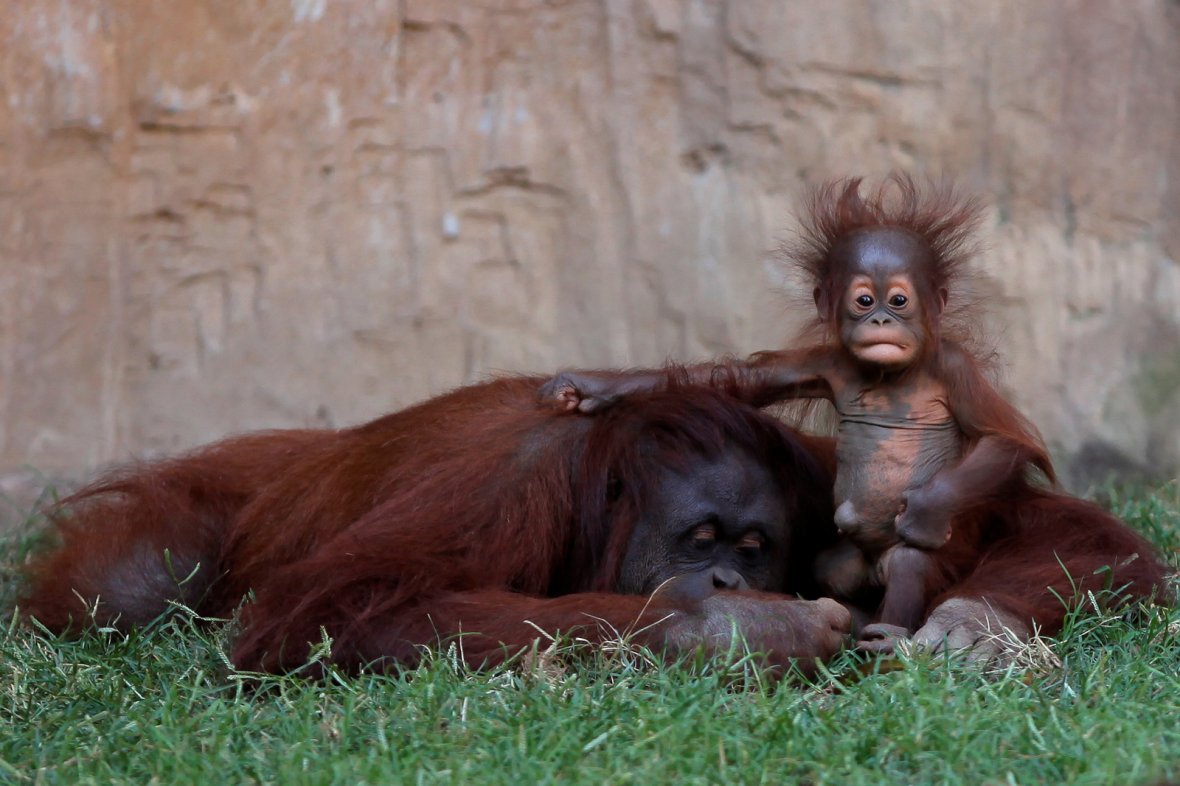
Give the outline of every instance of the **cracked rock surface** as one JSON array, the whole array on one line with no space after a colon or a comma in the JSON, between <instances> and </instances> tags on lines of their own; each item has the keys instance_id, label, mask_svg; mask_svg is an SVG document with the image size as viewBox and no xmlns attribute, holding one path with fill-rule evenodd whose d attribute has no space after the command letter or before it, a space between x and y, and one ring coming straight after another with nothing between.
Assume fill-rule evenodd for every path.
<instances>
[{"instance_id":1,"label":"cracked rock surface","mask_svg":"<svg viewBox=\"0 0 1180 786\"><path fill-rule=\"evenodd\" d=\"M1006 390L1043 430L1075 489L1112 472L1166 476L1180 466L1180 6L1173 2L814 3L698 0L300 0L241 3L236 0L21 0L0 12L0 478L21 489L24 467L71 477L111 462L180 449L238 430L277 426L350 424L499 370L652 364L779 347L806 306L772 259L804 184L844 174L949 173L991 200L985 261Z\"/></svg>"}]
</instances>

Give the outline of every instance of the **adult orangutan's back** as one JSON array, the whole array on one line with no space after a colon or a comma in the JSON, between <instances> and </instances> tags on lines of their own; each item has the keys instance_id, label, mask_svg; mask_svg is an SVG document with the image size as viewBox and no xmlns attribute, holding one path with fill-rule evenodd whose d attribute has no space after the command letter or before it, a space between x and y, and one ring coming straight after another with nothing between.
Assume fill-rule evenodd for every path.
<instances>
[{"instance_id":1,"label":"adult orangutan's back","mask_svg":"<svg viewBox=\"0 0 1180 786\"><path fill-rule=\"evenodd\" d=\"M33 588L22 607L54 630L77 629L89 621L123 627L146 623L178 601L209 614L228 615L250 590L233 659L242 668L285 669L301 665L324 629L334 639L334 661L350 669L377 660L413 663L424 646L464 633L461 652L475 666L529 645L541 629L595 641L634 626L639 640L671 651L728 646L736 627L776 665L795 657L825 657L839 648L849 615L833 601L805 602L747 592L714 594L718 588L785 590L795 522L830 521L829 476L780 423L713 391L697 389L637 401L611 419L572 419L536 403L539 378L517 377L464 388L353 430L271 432L232 439L170 461L131 467L67 500L61 518L63 545L32 568ZM685 547L666 527L670 509L660 486L686 474L691 495L696 475L757 490L749 501L709 509L720 523L758 521L762 569L744 576L732 566L753 565L727 556L737 544L718 523L716 556L675 571L669 555ZM650 575L624 577L627 569L681 577L653 598L615 594L618 586L657 588ZM634 559L635 541L652 552Z\"/></svg>"}]
</instances>

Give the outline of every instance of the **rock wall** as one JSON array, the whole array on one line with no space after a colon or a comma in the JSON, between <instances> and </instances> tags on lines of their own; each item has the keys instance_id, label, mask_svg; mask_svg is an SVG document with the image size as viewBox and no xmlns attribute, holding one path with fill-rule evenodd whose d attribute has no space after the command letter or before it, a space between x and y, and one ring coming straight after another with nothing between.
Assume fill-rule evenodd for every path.
<instances>
[{"instance_id":1,"label":"rock wall","mask_svg":"<svg viewBox=\"0 0 1180 786\"><path fill-rule=\"evenodd\" d=\"M780 346L799 312L771 253L805 184L844 173L948 173L993 201L986 235L1007 388L1045 433L1075 487L1114 471L1167 476L1180 465L1180 8L1164 0L825 2L769 0L259 0L7 0L0 16L0 470L71 476L115 460L184 448L234 431L269 426L350 424L498 370L648 364Z\"/></svg>"}]
</instances>

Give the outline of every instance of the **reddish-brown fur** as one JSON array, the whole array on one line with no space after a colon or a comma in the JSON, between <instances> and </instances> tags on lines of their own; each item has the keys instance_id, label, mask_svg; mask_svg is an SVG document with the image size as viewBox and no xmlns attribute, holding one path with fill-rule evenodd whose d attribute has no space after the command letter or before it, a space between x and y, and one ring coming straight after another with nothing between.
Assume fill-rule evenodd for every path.
<instances>
[{"instance_id":1,"label":"reddish-brown fur","mask_svg":"<svg viewBox=\"0 0 1180 786\"><path fill-rule=\"evenodd\" d=\"M1100 603L1138 598L1154 598L1160 603L1170 603L1173 599L1167 588L1168 570L1150 543L1097 505L1053 490L1024 485L1004 499L985 503L978 514L986 518L986 531L970 573L949 589L934 598L930 609L953 597L978 598L1033 624L1043 635L1057 634L1070 610L1086 600L1086 593L1095 592Z\"/></svg>"},{"instance_id":2,"label":"reddish-brown fur","mask_svg":"<svg viewBox=\"0 0 1180 786\"><path fill-rule=\"evenodd\" d=\"M940 331L944 337L962 341L968 337L974 320L970 307L974 304L965 285L970 279L969 261L979 251L974 237L981 221L982 207L978 199L962 196L948 182L932 186L923 193L909 177L893 176L865 197L861 192L861 177L829 182L816 187L807 201L797 240L784 248L785 255L810 281L825 292L829 307L836 305L838 281L833 275L831 249L839 239L858 230L884 226L904 227L923 239L931 253L928 284L933 291L955 285L954 299L942 317ZM821 310L812 326L822 330L832 327L837 319L832 310Z\"/></svg>"},{"instance_id":3,"label":"reddish-brown fur","mask_svg":"<svg viewBox=\"0 0 1180 786\"><path fill-rule=\"evenodd\" d=\"M841 419L841 467L837 475L837 504L848 501L837 513L837 522L869 559L860 572L865 579L882 572L886 585L880 621L914 631L932 599L964 575L978 559L981 540L990 523L980 505L1018 491L1029 463L1054 480L1050 458L1034 427L994 390L969 346L975 321L964 295L981 211L977 200L960 197L948 184L922 193L908 177L894 177L863 197L859 178L828 184L814 191L798 242L787 250L789 259L813 281L817 319L803 335L819 342L800 352L762 352L749 366L778 397L804 396L830 398ZM918 341L909 351L897 350L894 364L877 365L856 343L863 330L883 340ZM891 452L909 452L912 441L925 428L931 436L912 458L892 466ZM905 309L886 310L886 294L909 295ZM831 574L847 587L857 578L846 569ZM858 511L853 499L877 501L873 512ZM947 420L958 436L941 435L934 424ZM909 505L894 520L902 490ZM860 293L869 305L861 308L851 301ZM867 323L870 317L884 319L879 328Z\"/></svg>"},{"instance_id":4,"label":"reddish-brown fur","mask_svg":"<svg viewBox=\"0 0 1180 786\"><path fill-rule=\"evenodd\" d=\"M639 630L636 641L660 644L660 619L679 608L670 600L613 594L621 557L657 469L723 451L743 450L783 474L781 484L799 521L824 522L831 517L827 474L791 432L760 413L710 390L687 388L641 401L595 421L571 418L535 402L540 378L518 377L467 387L353 429L268 432L230 439L179 458L123 469L67 499L57 515L64 543L32 568L32 590L22 607L54 631L85 626L88 608L97 603L96 623L129 627L153 620L173 596L206 614L229 616L248 591L255 597L242 608L242 631L231 656L241 668L279 670L301 665L324 628L333 641L332 660L349 670L379 659L413 664L422 647L461 636L461 655L473 665L495 661L537 639L538 628L598 640L614 631ZM816 544L831 528L796 526L793 574L803 580ZM801 652L824 651L830 645L802 643ZM175 583L196 572L178 595Z\"/></svg>"},{"instance_id":5,"label":"reddish-brown fur","mask_svg":"<svg viewBox=\"0 0 1180 786\"><path fill-rule=\"evenodd\" d=\"M1001 396L987 379L990 364L981 358L977 329L979 322L970 261L980 248L974 237L982 218L982 205L978 199L959 194L948 181L921 191L910 177L895 175L863 197L860 178L829 182L815 189L808 200L798 240L784 247L785 256L813 282L827 307L818 309L815 319L794 342L803 345L813 340L828 348L836 342L839 318L836 311L842 272L833 268L831 253L837 241L853 232L876 227L901 227L914 233L928 245L932 256L922 285L929 298L944 290L950 298L942 312L926 311L927 332L940 339L928 348L936 357L923 360L936 366L953 400L967 403L954 413L968 437L994 435L1022 448L1022 458L1045 474L1052 483L1057 477L1036 428ZM774 401L757 402L761 407Z\"/></svg>"},{"instance_id":6,"label":"reddish-brown fur","mask_svg":"<svg viewBox=\"0 0 1180 786\"><path fill-rule=\"evenodd\" d=\"M847 519L849 536L865 559L843 545L821 571L855 589L859 600L865 582L879 592L878 571L889 574L881 615L891 624L875 627L871 638L915 627L933 607L949 597L982 596L1052 632L1067 612L1058 597L1074 598L1072 583L1091 589L1101 582L1143 597L1161 587L1165 570L1147 543L1097 507L1036 486L1026 476L1033 466L1054 482L1053 466L1036 430L989 382L972 330L976 326L967 268L980 215L978 202L958 196L950 186L932 187L924 195L908 177L896 176L865 196L859 178L821 186L812 195L799 240L786 254L813 284L817 316L798 339L799 349L757 353L749 359L688 367L689 377L701 382L720 380L745 401L761 407L795 397L832 400L841 419L837 489L893 510ZM633 372L567 372L548 382L541 395L589 413L631 393L661 388L659 373ZM876 313L887 292L860 280L896 282L922 310L907 317L902 311L872 330L918 336L915 354L905 355L905 342L896 344L899 359L879 362L857 349L855 305L859 286L869 286L863 320ZM937 471L914 480L917 464L882 459L921 428L940 435L949 423L955 434L916 454ZM913 414L934 409L933 427ZM906 505L899 510L897 498L904 488Z\"/></svg>"}]
</instances>

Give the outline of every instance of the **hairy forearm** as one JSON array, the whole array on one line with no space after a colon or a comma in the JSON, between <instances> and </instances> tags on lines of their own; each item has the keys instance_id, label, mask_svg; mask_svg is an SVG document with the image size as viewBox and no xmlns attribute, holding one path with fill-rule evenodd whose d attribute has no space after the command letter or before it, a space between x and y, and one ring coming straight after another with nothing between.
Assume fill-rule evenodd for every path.
<instances>
[{"instance_id":1,"label":"hairy forearm","mask_svg":"<svg viewBox=\"0 0 1180 786\"><path fill-rule=\"evenodd\" d=\"M456 593L433 598L421 608L402 615L399 623L379 633L410 639L421 645L454 640L468 664L477 667L486 663L494 663L539 643L544 646L560 637L569 642L582 642L594 648L609 640L622 640L657 648L662 643L664 627L675 611L655 598L592 593L570 595L557 598L538 598L502 591L481 591L472 593Z\"/></svg>"},{"instance_id":2,"label":"hairy forearm","mask_svg":"<svg viewBox=\"0 0 1180 786\"><path fill-rule=\"evenodd\" d=\"M629 395L666 390L685 385L706 385L758 408L789 399L830 396L830 387L822 371L824 359L819 348L800 350L759 352L745 360L729 359L661 369L638 369L619 371L603 371L583 370L562 372L543 385L540 392L542 401L554 401L571 410L593 412Z\"/></svg>"},{"instance_id":3,"label":"hairy forearm","mask_svg":"<svg viewBox=\"0 0 1180 786\"><path fill-rule=\"evenodd\" d=\"M930 489L935 495L949 501L956 512L961 512L996 498L1022 478L1031 455L1025 447L1001 437L989 436L979 439L958 464L937 474L929 483Z\"/></svg>"},{"instance_id":4,"label":"hairy forearm","mask_svg":"<svg viewBox=\"0 0 1180 786\"><path fill-rule=\"evenodd\" d=\"M652 596L582 593L547 599L498 590L431 594L383 612L367 613L342 625L323 625L332 640L332 660L347 670L378 662L414 665L424 649L454 644L464 661L474 667L495 664L538 643L543 647L559 636L572 644L594 648L615 640L648 647L674 658L698 650L710 655L726 652L741 640L753 651L763 653L766 664L781 667L799 658L806 669L816 658L828 658L839 649L848 628L848 612L829 599L806 601L760 592L724 592L697 601L665 589ZM235 649L234 660L240 667L272 670L299 667L306 659L310 643L319 640L322 614L312 614L292 625L266 627L264 614L260 628L247 628Z\"/></svg>"},{"instance_id":5,"label":"hairy forearm","mask_svg":"<svg viewBox=\"0 0 1180 786\"><path fill-rule=\"evenodd\" d=\"M762 407L782 401L805 398L830 398L832 393L829 378L835 371L836 360L828 347L810 347L802 349L757 352L740 364L739 386L745 391L745 400L755 406Z\"/></svg>"}]
</instances>

